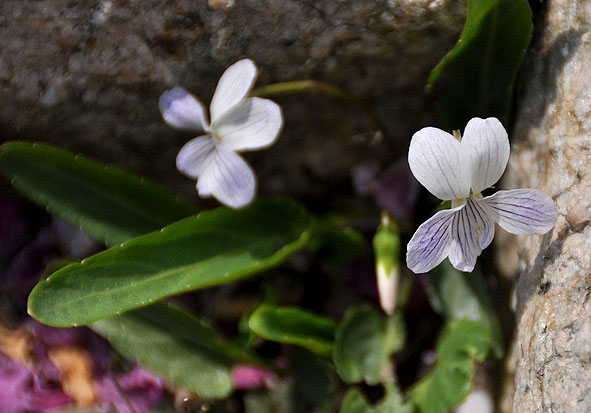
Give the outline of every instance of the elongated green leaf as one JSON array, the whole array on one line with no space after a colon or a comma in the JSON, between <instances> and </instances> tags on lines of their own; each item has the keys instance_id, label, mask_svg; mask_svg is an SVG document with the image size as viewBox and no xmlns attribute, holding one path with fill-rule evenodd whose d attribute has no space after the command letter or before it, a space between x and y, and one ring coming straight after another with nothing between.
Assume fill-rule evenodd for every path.
<instances>
[{"instance_id":1,"label":"elongated green leaf","mask_svg":"<svg viewBox=\"0 0 591 413\"><path fill-rule=\"evenodd\" d=\"M47 208L48 212L79 226L90 235L112 246L163 227L171 223L196 213L195 208L189 204L180 200L164 189L143 178L113 167L108 167L62 150L45 145L20 142L11 142L0 146L0 173L10 180L15 187L31 200L41 206Z\"/></svg>"},{"instance_id":2,"label":"elongated green leaf","mask_svg":"<svg viewBox=\"0 0 591 413\"><path fill-rule=\"evenodd\" d=\"M320 316L296 307L277 307L263 303L249 318L249 326L255 334L268 340L289 344L299 345L321 355L329 355L333 348L336 322L326 317Z\"/></svg>"},{"instance_id":3,"label":"elongated green leaf","mask_svg":"<svg viewBox=\"0 0 591 413\"><path fill-rule=\"evenodd\" d=\"M417 407L419 412L430 413L447 413L460 404L472 389L472 377L474 373L474 360L483 361L487 356L490 344L490 336L488 331L483 327L481 323L466 319L455 319L447 324L439 340L437 348L437 360L431 372L417 383L410 391L410 398Z\"/></svg>"},{"instance_id":4,"label":"elongated green leaf","mask_svg":"<svg viewBox=\"0 0 591 413\"><path fill-rule=\"evenodd\" d=\"M149 307L92 323L90 327L109 341L122 355L152 370L178 387L196 393L205 398L219 398L228 396L232 390L230 370L234 361L253 361L246 354L221 338L210 325L181 310L163 303L159 303Z\"/></svg>"},{"instance_id":5,"label":"elongated green leaf","mask_svg":"<svg viewBox=\"0 0 591 413\"><path fill-rule=\"evenodd\" d=\"M386 365L391 352L398 350L404 340L404 330L400 319L396 317L387 322L386 318L380 313L369 307L363 306L349 311L337 329L335 347L333 358L339 375L346 383L355 383L364 381L368 384L373 385L380 382L382 370Z\"/></svg>"},{"instance_id":6,"label":"elongated green leaf","mask_svg":"<svg viewBox=\"0 0 591 413\"><path fill-rule=\"evenodd\" d=\"M516 75L530 41L532 30L531 11L527 0L469 0L466 24L457 44L440 62L431 72L428 82L428 89L433 93L441 118L449 129L463 129L469 119L473 117L498 117L506 126L510 115L511 99Z\"/></svg>"},{"instance_id":7,"label":"elongated green leaf","mask_svg":"<svg viewBox=\"0 0 591 413\"><path fill-rule=\"evenodd\" d=\"M504 352L503 337L499 319L492 304L492 300L486 288L486 284L481 272L477 270L469 274L461 272L452 267L447 260L439 266L430 278L427 291L431 302L436 311L441 312L448 320L465 318L480 322L488 330L491 337L491 345L494 356L498 358L502 357Z\"/></svg>"},{"instance_id":8,"label":"elongated green leaf","mask_svg":"<svg viewBox=\"0 0 591 413\"><path fill-rule=\"evenodd\" d=\"M239 210L220 208L175 223L159 231L142 236L59 270L35 287L29 298L29 312L33 317L46 324L60 326L81 325L146 305L172 295L230 282L244 278L278 264L295 251L305 246L308 239L310 219L305 209L298 203L284 199L268 199L258 201L246 208Z\"/></svg>"}]
</instances>

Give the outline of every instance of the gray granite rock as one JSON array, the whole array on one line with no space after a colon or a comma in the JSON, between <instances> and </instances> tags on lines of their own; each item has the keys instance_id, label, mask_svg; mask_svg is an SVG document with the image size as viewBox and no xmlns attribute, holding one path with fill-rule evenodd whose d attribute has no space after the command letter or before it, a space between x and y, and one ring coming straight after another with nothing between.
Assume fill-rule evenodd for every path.
<instances>
[{"instance_id":1,"label":"gray granite rock","mask_svg":"<svg viewBox=\"0 0 591 413\"><path fill-rule=\"evenodd\" d=\"M375 143L371 138L375 129L355 106L320 96L277 97L284 108L287 121L284 132L275 148L247 155L260 175L261 192L313 195L324 192L334 184L348 179L353 164L378 152L385 160L401 152L414 129L432 122L422 90L428 72L453 45L461 30L465 14L465 0L210 0L206 1L184 0L2 0L0 10L0 141L16 139L45 141L142 173L194 197L194 186L174 170L174 157L188 137L172 130L162 122L157 107L158 96L164 90L180 83L208 103L221 72L230 64L243 57L255 59L261 70L259 85L280 81L311 78L335 83L372 103L388 128L385 141Z\"/></svg>"},{"instance_id":2,"label":"gray granite rock","mask_svg":"<svg viewBox=\"0 0 591 413\"><path fill-rule=\"evenodd\" d=\"M513 135L511 160L504 184L506 188L532 187L541 189L555 200L560 213L554 231L542 237L514 237L499 250L498 260L504 273L520 272L516 288L516 334L511 357L515 362L513 411L521 413L536 412L591 412L591 278L591 147L591 30L591 6L587 0L551 0L546 3L547 10L538 25L540 32L522 73L524 95L518 103L517 120Z\"/></svg>"}]
</instances>

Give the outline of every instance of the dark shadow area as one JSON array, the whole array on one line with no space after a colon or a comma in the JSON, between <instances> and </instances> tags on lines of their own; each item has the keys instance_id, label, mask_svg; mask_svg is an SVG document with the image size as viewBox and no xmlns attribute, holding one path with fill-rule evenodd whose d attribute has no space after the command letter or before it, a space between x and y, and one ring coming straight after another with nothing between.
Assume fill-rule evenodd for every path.
<instances>
[{"instance_id":1,"label":"dark shadow area","mask_svg":"<svg viewBox=\"0 0 591 413\"><path fill-rule=\"evenodd\" d=\"M541 122L548 105L557 98L557 80L567 62L570 61L580 44L582 32L573 30L568 30L561 34L546 51L541 52L542 32L534 31L533 45L528 52L525 59L516 84L516 96L518 102L527 99L529 107L517 111L516 119L520 117L527 119L528 128L537 127ZM543 23L535 26L544 27Z\"/></svg>"}]
</instances>

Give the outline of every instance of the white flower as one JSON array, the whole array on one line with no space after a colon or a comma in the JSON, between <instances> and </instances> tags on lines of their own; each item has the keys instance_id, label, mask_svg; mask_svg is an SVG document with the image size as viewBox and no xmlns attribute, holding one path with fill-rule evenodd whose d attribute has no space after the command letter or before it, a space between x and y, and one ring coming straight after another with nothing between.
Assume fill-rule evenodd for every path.
<instances>
[{"instance_id":1,"label":"white flower","mask_svg":"<svg viewBox=\"0 0 591 413\"><path fill-rule=\"evenodd\" d=\"M253 200L256 188L256 180L254 172L245 160L237 152L262 149L271 146L278 137L283 124L281 108L271 100L254 97L247 97L256 79L258 72L254 63L248 59L242 59L226 69L219 81L210 105L211 122L209 122L204 106L201 102L182 88L177 87L163 93L160 98L159 105L164 120L171 126L178 129L204 134L187 142L180 151L176 160L177 169L186 175L197 180L196 186L200 197L214 197L227 206L238 208L248 204Z\"/></svg>"},{"instance_id":2,"label":"white flower","mask_svg":"<svg viewBox=\"0 0 591 413\"><path fill-rule=\"evenodd\" d=\"M480 192L498 182L505 169L510 151L507 133L499 120L495 118L473 118L467 124L461 140L439 129L431 127L424 128L414 134L410 144L408 159L411 170L419 182L434 195L443 200L452 200L452 208L438 212L418 228L407 247L407 266L415 273L428 272L448 257L453 266L459 270L469 272L473 270L478 256L492 241L496 223L509 232L522 235L544 234L554 226L558 214L553 200L540 191L529 189L499 191L484 199Z\"/></svg>"}]
</instances>

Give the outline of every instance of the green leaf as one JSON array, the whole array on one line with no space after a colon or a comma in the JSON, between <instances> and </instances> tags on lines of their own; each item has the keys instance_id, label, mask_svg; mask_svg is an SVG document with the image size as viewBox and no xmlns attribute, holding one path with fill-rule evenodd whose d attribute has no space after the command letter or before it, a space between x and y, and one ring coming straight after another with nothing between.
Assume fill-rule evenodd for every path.
<instances>
[{"instance_id":1,"label":"green leaf","mask_svg":"<svg viewBox=\"0 0 591 413\"><path fill-rule=\"evenodd\" d=\"M448 322L439 340L437 348L437 360L431 372L417 383L410 391L410 397L420 412L429 413L447 413L459 405L472 390L472 379L474 372L474 360L483 361L487 356L490 344L490 335L486 328L479 323L468 319L456 319Z\"/></svg>"},{"instance_id":2,"label":"green leaf","mask_svg":"<svg viewBox=\"0 0 591 413\"><path fill-rule=\"evenodd\" d=\"M48 212L79 226L87 233L109 245L114 245L149 232L196 213L195 207L182 201L169 192L145 179L119 169L102 165L84 158L50 146L20 142L11 142L0 146L0 172L12 182L13 186L29 199L39 205L46 208Z\"/></svg>"},{"instance_id":3,"label":"green leaf","mask_svg":"<svg viewBox=\"0 0 591 413\"><path fill-rule=\"evenodd\" d=\"M301 204L285 199L267 199L258 201L246 208L239 210L220 208L187 218L155 232L139 237L59 270L34 288L29 298L29 313L38 320L46 324L58 326L81 325L146 305L172 295L239 280L279 264L292 253L306 245L309 235L310 220L307 212Z\"/></svg>"},{"instance_id":4,"label":"green leaf","mask_svg":"<svg viewBox=\"0 0 591 413\"><path fill-rule=\"evenodd\" d=\"M304 310L296 307L278 307L263 303L250 317L249 326L253 332L264 339L277 342L302 346L317 354L325 356L330 354L333 348L336 323L331 319Z\"/></svg>"},{"instance_id":5,"label":"green leaf","mask_svg":"<svg viewBox=\"0 0 591 413\"><path fill-rule=\"evenodd\" d=\"M204 398L220 398L228 396L232 390L230 371L233 362L239 360L250 360L247 356L217 335L214 329L206 323L177 308L161 303L149 307L93 323L90 327L109 341L114 348L124 356L152 370L178 387L198 394Z\"/></svg>"},{"instance_id":6,"label":"green leaf","mask_svg":"<svg viewBox=\"0 0 591 413\"><path fill-rule=\"evenodd\" d=\"M340 413L377 413L375 408L373 408L365 398L359 389L353 388L346 394L344 398L340 409Z\"/></svg>"},{"instance_id":7,"label":"green leaf","mask_svg":"<svg viewBox=\"0 0 591 413\"><path fill-rule=\"evenodd\" d=\"M328 225L317 233L311 241L310 248L312 252L324 259L332 263L342 265L351 263L359 258L364 247L365 239L362 234L351 228L347 227L340 227L336 226L330 227Z\"/></svg>"},{"instance_id":8,"label":"green leaf","mask_svg":"<svg viewBox=\"0 0 591 413\"><path fill-rule=\"evenodd\" d=\"M294 380L294 389L296 393L313 406L325 409L329 408L334 401L338 382L331 363L326 359L324 359L300 347L293 347L289 355L289 370L293 376Z\"/></svg>"},{"instance_id":9,"label":"green leaf","mask_svg":"<svg viewBox=\"0 0 591 413\"><path fill-rule=\"evenodd\" d=\"M427 290L431 302L434 308L449 320L463 318L481 322L491 336L491 344L493 355L497 358L502 358L504 351L503 337L500 322L495 311L491 298L486 288L486 283L480 271L475 271L469 274L461 272L452 267L450 262L446 261L437 268L429 278L429 282Z\"/></svg>"},{"instance_id":10,"label":"green leaf","mask_svg":"<svg viewBox=\"0 0 591 413\"><path fill-rule=\"evenodd\" d=\"M387 389L386 397L381 402L375 406L371 406L359 389L354 388L349 391L344 398L339 413L412 413L413 411L412 405L403 402L402 398L398 389L393 386Z\"/></svg>"},{"instance_id":11,"label":"green leaf","mask_svg":"<svg viewBox=\"0 0 591 413\"><path fill-rule=\"evenodd\" d=\"M457 44L440 62L429 75L427 90L433 93L439 113L448 129L463 129L469 119L473 117L497 117L507 126L509 118L514 84L518 70L530 41L532 30L531 11L527 0L469 0L466 24Z\"/></svg>"},{"instance_id":12,"label":"green leaf","mask_svg":"<svg viewBox=\"0 0 591 413\"><path fill-rule=\"evenodd\" d=\"M393 354L403 349L406 339L406 331L403 316L399 311L397 311L387 318L384 334L384 347L388 355L389 354Z\"/></svg>"},{"instance_id":13,"label":"green leaf","mask_svg":"<svg viewBox=\"0 0 591 413\"><path fill-rule=\"evenodd\" d=\"M389 355L400 347L400 341L395 339L395 329L403 325L393 319L387 323L385 317L380 313L367 306L361 306L348 311L343 320L337 327L335 347L333 354L333 359L339 376L347 383L356 383L364 381L368 384L373 385L380 382L382 370L387 366ZM403 331L399 331L399 335L404 335Z\"/></svg>"}]
</instances>

